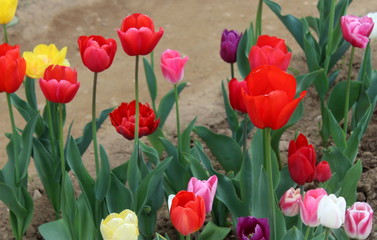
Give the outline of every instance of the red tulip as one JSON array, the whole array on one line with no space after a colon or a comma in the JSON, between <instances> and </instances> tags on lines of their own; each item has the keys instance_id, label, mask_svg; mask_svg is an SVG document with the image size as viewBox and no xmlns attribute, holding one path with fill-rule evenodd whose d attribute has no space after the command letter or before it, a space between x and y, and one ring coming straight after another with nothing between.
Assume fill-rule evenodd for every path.
<instances>
[{"instance_id":1,"label":"red tulip","mask_svg":"<svg viewBox=\"0 0 377 240\"><path fill-rule=\"evenodd\" d=\"M181 191L172 199L172 204L170 208L170 217L173 225L181 234L186 236L199 230L204 223L206 214L205 209L205 205L204 201L202 197L198 195L196 195L192 192L185 191Z\"/></svg>"},{"instance_id":2,"label":"red tulip","mask_svg":"<svg viewBox=\"0 0 377 240\"><path fill-rule=\"evenodd\" d=\"M320 182L325 182L331 178L332 174L330 166L327 161L322 161L316 166L315 171L314 179Z\"/></svg>"},{"instance_id":3,"label":"red tulip","mask_svg":"<svg viewBox=\"0 0 377 240\"><path fill-rule=\"evenodd\" d=\"M20 86L22 83L25 75L26 69L26 64L24 59L20 55L20 49L19 45L12 46L6 43L0 45L0 92L4 92L11 93L15 92Z\"/></svg>"},{"instance_id":4,"label":"red tulip","mask_svg":"<svg viewBox=\"0 0 377 240\"><path fill-rule=\"evenodd\" d=\"M130 140L134 139L135 121L135 108L136 104L135 100L129 103L122 103L117 109L113 110L110 114L111 123L116 129L119 134L123 135L126 139ZM154 132L159 125L160 119L155 120L155 114L148 104L143 104L139 103L139 138L150 134Z\"/></svg>"},{"instance_id":5,"label":"red tulip","mask_svg":"<svg viewBox=\"0 0 377 240\"><path fill-rule=\"evenodd\" d=\"M241 111L239 112L245 113L247 112L245 104L242 97L242 88L246 93L247 91L247 85L246 81L239 81L235 78L228 82L229 96L230 103L233 109L236 110Z\"/></svg>"},{"instance_id":6,"label":"red tulip","mask_svg":"<svg viewBox=\"0 0 377 240\"><path fill-rule=\"evenodd\" d=\"M268 127L276 130L284 126L287 122L299 103L306 94L306 91L303 91L298 98L294 99L296 92L296 81L294 77L275 66L264 65L255 69L246 77L248 93L242 90L243 99L249 116L254 125L259 128L263 129Z\"/></svg>"},{"instance_id":7,"label":"red tulip","mask_svg":"<svg viewBox=\"0 0 377 240\"><path fill-rule=\"evenodd\" d=\"M49 101L57 103L67 103L71 101L76 94L79 88L80 84L77 80L77 74L76 70L69 67L56 65L51 65L45 70L44 77L39 80L40 86L42 91L44 95Z\"/></svg>"},{"instance_id":8,"label":"red tulip","mask_svg":"<svg viewBox=\"0 0 377 240\"><path fill-rule=\"evenodd\" d=\"M93 72L101 72L105 70L110 67L112 63L117 49L117 45L115 40L111 38L107 39L101 36L90 35L92 36L80 36L78 39L78 43L82 60L84 64L87 68Z\"/></svg>"},{"instance_id":9,"label":"red tulip","mask_svg":"<svg viewBox=\"0 0 377 240\"><path fill-rule=\"evenodd\" d=\"M154 24L151 18L145 15L139 13L135 13L126 17L122 22L121 28L116 30L121 41L122 46L124 50L127 54L131 56L142 55L146 55L152 52L162 36L164 31L161 27L158 32L154 32Z\"/></svg>"},{"instance_id":10,"label":"red tulip","mask_svg":"<svg viewBox=\"0 0 377 240\"><path fill-rule=\"evenodd\" d=\"M291 56L292 54L288 51L284 40L276 37L271 37L267 35L261 35L258 39L256 45L252 46L249 55L249 61L251 70L263 65L273 65L285 71L286 71L290 62Z\"/></svg>"}]
</instances>

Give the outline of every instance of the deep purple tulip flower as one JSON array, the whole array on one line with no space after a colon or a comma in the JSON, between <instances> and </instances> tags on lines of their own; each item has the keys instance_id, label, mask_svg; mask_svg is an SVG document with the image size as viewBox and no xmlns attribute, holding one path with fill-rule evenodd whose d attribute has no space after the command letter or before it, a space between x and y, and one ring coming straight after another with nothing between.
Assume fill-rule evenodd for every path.
<instances>
[{"instance_id":1,"label":"deep purple tulip flower","mask_svg":"<svg viewBox=\"0 0 377 240\"><path fill-rule=\"evenodd\" d=\"M223 60L228 63L235 63L236 61L237 50L239 42L241 38L242 34L238 33L237 31L233 30L227 31L229 30L225 29L222 34L221 41L220 55Z\"/></svg>"},{"instance_id":2,"label":"deep purple tulip flower","mask_svg":"<svg viewBox=\"0 0 377 240\"><path fill-rule=\"evenodd\" d=\"M241 240L269 240L270 238L270 231L269 227L268 220L267 218L257 218L249 216L250 217L240 217L238 218L237 231L238 239Z\"/></svg>"}]
</instances>

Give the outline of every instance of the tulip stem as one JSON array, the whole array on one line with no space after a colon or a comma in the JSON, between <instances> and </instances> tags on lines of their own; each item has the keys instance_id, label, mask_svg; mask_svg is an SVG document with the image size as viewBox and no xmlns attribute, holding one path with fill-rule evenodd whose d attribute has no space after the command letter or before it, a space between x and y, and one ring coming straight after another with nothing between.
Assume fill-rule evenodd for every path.
<instances>
[{"instance_id":1,"label":"tulip stem","mask_svg":"<svg viewBox=\"0 0 377 240\"><path fill-rule=\"evenodd\" d=\"M8 39L7 28L7 24L3 24L4 36L4 42L7 43L8 43Z\"/></svg>"},{"instance_id":2,"label":"tulip stem","mask_svg":"<svg viewBox=\"0 0 377 240\"><path fill-rule=\"evenodd\" d=\"M19 164L18 152L17 149L20 145L19 145L17 128L16 128L13 111L10 97L10 93L6 93L8 107L11 124L12 130L13 150L15 165L15 178L16 186L18 186L18 183L20 179Z\"/></svg>"},{"instance_id":3,"label":"tulip stem","mask_svg":"<svg viewBox=\"0 0 377 240\"><path fill-rule=\"evenodd\" d=\"M310 233L311 231L311 227L307 226L304 240L308 240L309 238Z\"/></svg>"},{"instance_id":4,"label":"tulip stem","mask_svg":"<svg viewBox=\"0 0 377 240\"><path fill-rule=\"evenodd\" d=\"M266 169L269 179L269 188L270 212L272 215L272 221L270 225L271 227L272 225L272 239L276 239L276 226L275 205L275 199L273 183L273 178L272 167L271 156L270 135L271 129L266 127L263 131L264 135L264 149L265 165Z\"/></svg>"},{"instance_id":5,"label":"tulip stem","mask_svg":"<svg viewBox=\"0 0 377 240\"><path fill-rule=\"evenodd\" d=\"M234 77L234 63L229 64L231 65L231 79L235 78Z\"/></svg>"},{"instance_id":6,"label":"tulip stem","mask_svg":"<svg viewBox=\"0 0 377 240\"><path fill-rule=\"evenodd\" d=\"M344 131L345 136L347 136L348 119L349 103L350 94L351 82L351 75L353 59L354 57L355 47L352 47L351 52L351 54L349 64L347 79L347 84L345 100L344 115L343 129Z\"/></svg>"},{"instance_id":7,"label":"tulip stem","mask_svg":"<svg viewBox=\"0 0 377 240\"><path fill-rule=\"evenodd\" d=\"M139 55L136 55L135 62L135 121L134 140L135 148L137 148L137 162L139 158L139 90L138 81Z\"/></svg>"},{"instance_id":8,"label":"tulip stem","mask_svg":"<svg viewBox=\"0 0 377 240\"><path fill-rule=\"evenodd\" d=\"M180 126L179 109L179 99L177 85L178 84L174 84L175 102L176 108L176 112L177 130L178 148L178 161L182 160L181 159L181 154L182 148L181 143L180 130Z\"/></svg>"},{"instance_id":9,"label":"tulip stem","mask_svg":"<svg viewBox=\"0 0 377 240\"><path fill-rule=\"evenodd\" d=\"M98 178L99 170L99 157L97 139L97 132L96 113L96 99L97 81L98 73L96 72L94 72L93 86L92 99L92 130L93 142L95 161L96 171L96 175Z\"/></svg>"},{"instance_id":10,"label":"tulip stem","mask_svg":"<svg viewBox=\"0 0 377 240\"><path fill-rule=\"evenodd\" d=\"M255 37L254 41L256 41L258 37L262 34L262 14L263 4L263 0L259 0L257 12L256 19L256 26Z\"/></svg>"},{"instance_id":11,"label":"tulip stem","mask_svg":"<svg viewBox=\"0 0 377 240\"><path fill-rule=\"evenodd\" d=\"M325 235L325 240L328 240L329 239L330 231L331 231L329 227L328 229L327 227Z\"/></svg>"},{"instance_id":12,"label":"tulip stem","mask_svg":"<svg viewBox=\"0 0 377 240\"><path fill-rule=\"evenodd\" d=\"M60 152L61 170L62 177L61 186L62 186L61 188L63 189L64 184L65 170L65 161L64 150L64 146L63 127L63 104L61 103L58 104L59 114L59 146ZM62 196L64 194L62 190Z\"/></svg>"},{"instance_id":13,"label":"tulip stem","mask_svg":"<svg viewBox=\"0 0 377 240\"><path fill-rule=\"evenodd\" d=\"M190 239L190 234L186 236L186 240L190 240L191 238Z\"/></svg>"}]
</instances>

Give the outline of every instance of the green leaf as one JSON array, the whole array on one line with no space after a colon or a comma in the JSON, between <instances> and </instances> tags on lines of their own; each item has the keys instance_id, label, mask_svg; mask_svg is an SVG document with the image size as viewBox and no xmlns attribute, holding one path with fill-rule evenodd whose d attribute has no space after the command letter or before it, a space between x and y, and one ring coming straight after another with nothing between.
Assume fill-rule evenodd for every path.
<instances>
[{"instance_id":1,"label":"green leaf","mask_svg":"<svg viewBox=\"0 0 377 240\"><path fill-rule=\"evenodd\" d=\"M144 70L148 87L152 103L154 103L157 97L157 83L155 74L152 67L148 61L144 56L143 58Z\"/></svg>"},{"instance_id":2,"label":"green leaf","mask_svg":"<svg viewBox=\"0 0 377 240\"><path fill-rule=\"evenodd\" d=\"M194 156L192 154L184 153L184 157L189 163L190 169L192 173L193 177L195 177L199 179L203 179L203 180L208 178L208 174L205 170L199 159L198 159ZM195 151L194 148L197 148L194 145L193 151Z\"/></svg>"},{"instance_id":3,"label":"green leaf","mask_svg":"<svg viewBox=\"0 0 377 240\"><path fill-rule=\"evenodd\" d=\"M27 210L21 204L16 194L15 189L6 184L7 183L0 182L0 199L9 209L11 211L19 218L22 218L26 216L27 212Z\"/></svg>"},{"instance_id":4,"label":"green leaf","mask_svg":"<svg viewBox=\"0 0 377 240\"><path fill-rule=\"evenodd\" d=\"M109 212L116 212L118 213L126 209L132 209L133 203L133 196L131 191L125 187L125 185L121 182L119 180L112 172L111 175L111 180L110 187L106 195L106 199L107 207Z\"/></svg>"},{"instance_id":5,"label":"green leaf","mask_svg":"<svg viewBox=\"0 0 377 240\"><path fill-rule=\"evenodd\" d=\"M327 111L327 114L329 122L330 135L331 135L337 147L338 147L343 151L347 148L346 135L345 135L343 130L333 115L327 107L325 105L325 111Z\"/></svg>"},{"instance_id":6,"label":"green leaf","mask_svg":"<svg viewBox=\"0 0 377 240\"><path fill-rule=\"evenodd\" d=\"M248 57L249 52L248 52L250 48L248 48L249 40L249 31L246 29L241 38L238 45L237 50L236 59L237 57L237 66L241 76L244 80L249 73L250 71L250 66L249 62Z\"/></svg>"},{"instance_id":7,"label":"green leaf","mask_svg":"<svg viewBox=\"0 0 377 240\"><path fill-rule=\"evenodd\" d=\"M319 235L311 239L314 240L325 240L325 235L326 237L325 232L324 232Z\"/></svg>"},{"instance_id":8,"label":"green leaf","mask_svg":"<svg viewBox=\"0 0 377 240\"><path fill-rule=\"evenodd\" d=\"M64 219L60 219L58 220L46 223L41 225L38 229L44 239L49 240L71 240L72 238L68 229L63 220Z\"/></svg>"},{"instance_id":9,"label":"green leaf","mask_svg":"<svg viewBox=\"0 0 377 240\"><path fill-rule=\"evenodd\" d=\"M288 166L284 166L280 172L280 179L278 187L276 190L276 194L278 199L280 199L282 196L289 188L297 186L296 185L296 184L292 179L290 176L289 169L288 171Z\"/></svg>"},{"instance_id":10,"label":"green leaf","mask_svg":"<svg viewBox=\"0 0 377 240\"><path fill-rule=\"evenodd\" d=\"M190 151L191 145L190 147L191 141L191 137L190 139L191 132L196 122L197 118L196 116L190 123L187 127L183 132L181 135L182 151L182 153L187 153Z\"/></svg>"},{"instance_id":11,"label":"green leaf","mask_svg":"<svg viewBox=\"0 0 377 240\"><path fill-rule=\"evenodd\" d=\"M101 144L100 146L100 150L101 166L98 177L95 183L94 188L95 192L96 200L101 201L104 199L107 192L110 186L110 180L111 182L110 175L110 167L108 157L105 150Z\"/></svg>"},{"instance_id":12,"label":"green leaf","mask_svg":"<svg viewBox=\"0 0 377 240\"><path fill-rule=\"evenodd\" d=\"M27 101L29 105L34 111L38 111L37 106L37 101L35 91L35 79L31 78L27 76L26 77L23 83L24 83L25 93Z\"/></svg>"},{"instance_id":13,"label":"green leaf","mask_svg":"<svg viewBox=\"0 0 377 240\"><path fill-rule=\"evenodd\" d=\"M156 166L157 165L158 165L160 161L159 158L159 154L156 149L147 145L140 141L140 143L139 141L141 151L148 157L148 161L149 161Z\"/></svg>"},{"instance_id":14,"label":"green leaf","mask_svg":"<svg viewBox=\"0 0 377 240\"><path fill-rule=\"evenodd\" d=\"M141 177L140 170L138 166L138 148L136 144L135 143L134 148L132 154L129 160L129 165L127 171L127 181L131 191L134 193L137 191Z\"/></svg>"},{"instance_id":15,"label":"green leaf","mask_svg":"<svg viewBox=\"0 0 377 240\"><path fill-rule=\"evenodd\" d=\"M156 234L156 238L155 236L154 240L168 240L166 238L157 233Z\"/></svg>"},{"instance_id":16,"label":"green leaf","mask_svg":"<svg viewBox=\"0 0 377 240\"><path fill-rule=\"evenodd\" d=\"M237 130L239 126L237 115L237 114L230 105L229 99L224 84L223 80L221 83L222 94L223 96L224 105L225 109L226 117L228 124L229 127L232 132L233 137L234 135Z\"/></svg>"},{"instance_id":17,"label":"green leaf","mask_svg":"<svg viewBox=\"0 0 377 240\"><path fill-rule=\"evenodd\" d=\"M13 106L17 107L16 108L24 119L26 120L24 121L29 121L32 117L33 115L37 113L37 111L31 107L28 103L19 97L17 97L19 96L15 93L10 94L10 95Z\"/></svg>"},{"instance_id":18,"label":"green leaf","mask_svg":"<svg viewBox=\"0 0 377 240\"><path fill-rule=\"evenodd\" d=\"M321 95L326 94L328 88L328 84L327 77L323 69L320 69L303 75L298 76L296 79L297 80L296 97L303 91L308 89L306 88L310 87L314 82L316 85L318 93L320 91L322 92L318 95Z\"/></svg>"},{"instance_id":19,"label":"green leaf","mask_svg":"<svg viewBox=\"0 0 377 240\"><path fill-rule=\"evenodd\" d=\"M304 236L303 236L302 232L295 227L292 228L286 233L282 239L283 240L304 240Z\"/></svg>"},{"instance_id":20,"label":"green leaf","mask_svg":"<svg viewBox=\"0 0 377 240\"><path fill-rule=\"evenodd\" d=\"M200 234L199 236L199 240L220 240L225 239L225 238L229 233L231 229L232 228L224 227L220 227L211 221L209 222L208 222L203 230Z\"/></svg>"},{"instance_id":21,"label":"green leaf","mask_svg":"<svg viewBox=\"0 0 377 240\"><path fill-rule=\"evenodd\" d=\"M357 196L357 186L361 176L362 170L362 164L360 160L358 161L351 167L347 172L342 183L341 184L341 189L340 196L342 196L346 199L347 205L347 206L351 206L356 200Z\"/></svg>"}]
</instances>

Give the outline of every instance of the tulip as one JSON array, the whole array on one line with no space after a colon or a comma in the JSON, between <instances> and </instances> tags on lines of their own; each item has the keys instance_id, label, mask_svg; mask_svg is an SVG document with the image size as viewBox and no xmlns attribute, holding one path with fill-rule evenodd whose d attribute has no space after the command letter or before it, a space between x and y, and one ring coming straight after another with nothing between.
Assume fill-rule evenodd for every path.
<instances>
[{"instance_id":1,"label":"tulip","mask_svg":"<svg viewBox=\"0 0 377 240\"><path fill-rule=\"evenodd\" d=\"M130 140L134 139L135 119L135 109L136 103L133 101L129 103L122 103L119 107L115 109L110 113L110 117L112 125L116 128L117 132L127 139ZM139 132L138 134L139 138L146 136L154 132L159 125L160 119L155 120L155 113L146 102L146 104L139 103Z\"/></svg>"},{"instance_id":2,"label":"tulip","mask_svg":"<svg viewBox=\"0 0 377 240\"><path fill-rule=\"evenodd\" d=\"M237 235L239 240L269 240L270 238L270 232L268 220L267 218L257 218L249 216L250 217L240 217L238 218L237 229Z\"/></svg>"},{"instance_id":3,"label":"tulip","mask_svg":"<svg viewBox=\"0 0 377 240\"><path fill-rule=\"evenodd\" d=\"M308 142L306 138L303 134L299 134L296 141L292 140L289 145L288 154L288 169L291 177L293 181L300 185L304 185L307 182L312 182L314 178L315 169L316 165L316 153L313 146L308 144Z\"/></svg>"},{"instance_id":4,"label":"tulip","mask_svg":"<svg viewBox=\"0 0 377 240\"><path fill-rule=\"evenodd\" d=\"M44 77L39 79L40 86L43 93L47 100L51 102L58 103L67 103L71 101L76 94L81 84L77 80L77 71L69 67L56 65L57 66L51 65L45 70Z\"/></svg>"},{"instance_id":5,"label":"tulip","mask_svg":"<svg viewBox=\"0 0 377 240\"><path fill-rule=\"evenodd\" d=\"M218 179L216 175L212 175L208 180L199 180L193 176L190 180L188 184L187 191L195 193L195 194L200 196L204 199L205 203L206 213L207 213L211 212L212 208L213 201L216 194L217 185L218 183Z\"/></svg>"},{"instance_id":6,"label":"tulip","mask_svg":"<svg viewBox=\"0 0 377 240\"><path fill-rule=\"evenodd\" d=\"M43 44L40 44L33 48L33 52L27 51L22 54L26 61L27 65L26 71L26 75L31 78L38 79L43 77L45 71L48 66L53 65L69 66L69 62L65 59L67 50L67 47L63 47L60 52L54 44L47 45Z\"/></svg>"},{"instance_id":7,"label":"tulip","mask_svg":"<svg viewBox=\"0 0 377 240\"><path fill-rule=\"evenodd\" d=\"M372 229L373 215L373 211L369 204L364 202L355 202L351 207L347 209L345 217L344 228L346 233L350 238L359 239L366 239L370 234Z\"/></svg>"},{"instance_id":8,"label":"tulip","mask_svg":"<svg viewBox=\"0 0 377 240\"><path fill-rule=\"evenodd\" d=\"M173 225L181 234L186 236L197 231L201 228L204 223L205 219L205 205L204 201L202 197L198 195L196 195L192 192L185 191L181 191L173 198L172 203L170 210L170 217Z\"/></svg>"},{"instance_id":9,"label":"tulip","mask_svg":"<svg viewBox=\"0 0 377 240\"><path fill-rule=\"evenodd\" d=\"M245 81L239 81L235 78L234 78L230 80L228 84L229 94L229 98L230 104L234 110L237 110L243 113L247 113L246 107L242 97L242 91L248 92L247 91L247 82Z\"/></svg>"},{"instance_id":10,"label":"tulip","mask_svg":"<svg viewBox=\"0 0 377 240\"><path fill-rule=\"evenodd\" d=\"M372 31L369 37L372 39L373 39L377 38L377 12L373 12L375 13L368 13L367 16L368 17L372 19L374 24L373 30Z\"/></svg>"},{"instance_id":11,"label":"tulip","mask_svg":"<svg viewBox=\"0 0 377 240\"><path fill-rule=\"evenodd\" d=\"M122 239L133 240L137 240L139 235L138 224L138 219L136 215L133 211L127 209L119 213L112 213L105 218L105 219L101 221L100 228L101 233L104 240L118 240Z\"/></svg>"},{"instance_id":12,"label":"tulip","mask_svg":"<svg viewBox=\"0 0 377 240\"><path fill-rule=\"evenodd\" d=\"M267 35L262 35L258 37L256 45L252 46L250 51L249 56L250 69L252 70L260 66L265 65L273 65L285 71L286 71L290 62L291 56L292 54L288 51L284 40L276 37L272 37Z\"/></svg>"},{"instance_id":13,"label":"tulip","mask_svg":"<svg viewBox=\"0 0 377 240\"><path fill-rule=\"evenodd\" d=\"M163 75L165 79L174 84L175 84L182 80L184 75L184 66L188 60L188 57L181 57L180 53L178 51L167 49L162 53L161 58L161 62L160 64Z\"/></svg>"},{"instance_id":14,"label":"tulip","mask_svg":"<svg viewBox=\"0 0 377 240\"><path fill-rule=\"evenodd\" d=\"M15 92L20 86L22 83L25 75L26 67L25 59L20 56L20 49L19 45L12 46L6 43L0 45L0 92L4 92L11 93Z\"/></svg>"},{"instance_id":15,"label":"tulip","mask_svg":"<svg viewBox=\"0 0 377 240\"><path fill-rule=\"evenodd\" d=\"M161 27L158 32L154 32L154 24L151 18L145 15L138 13L130 15L123 19L120 29L116 29L121 42L123 49L127 54L131 56L142 55L146 55L153 51L153 50L161 38L164 32Z\"/></svg>"},{"instance_id":16,"label":"tulip","mask_svg":"<svg viewBox=\"0 0 377 240\"><path fill-rule=\"evenodd\" d=\"M308 191L304 196L303 200L299 199L300 205L300 215L302 222L306 225L311 227L315 227L319 225L320 223L317 217L317 212L319 203L322 198L327 195L326 191L322 188L316 188L318 189L313 189Z\"/></svg>"},{"instance_id":17,"label":"tulip","mask_svg":"<svg viewBox=\"0 0 377 240\"><path fill-rule=\"evenodd\" d=\"M80 36L78 39L78 43L82 60L84 64L90 71L98 73L103 71L110 67L112 63L117 49L117 45L115 40L111 38L107 39L101 36L90 35L92 36Z\"/></svg>"},{"instance_id":18,"label":"tulip","mask_svg":"<svg viewBox=\"0 0 377 240\"><path fill-rule=\"evenodd\" d=\"M300 203L299 202L302 198L300 193L300 189L298 189L290 188L289 190L284 193L279 202L279 205L282 211L285 216L296 216L299 212Z\"/></svg>"},{"instance_id":19,"label":"tulip","mask_svg":"<svg viewBox=\"0 0 377 240\"><path fill-rule=\"evenodd\" d=\"M354 47L361 48L365 48L367 44L369 41L369 37L373 29L374 25L372 18L366 16L362 17L359 17L351 15L346 15L348 16L342 16L341 19L341 28L343 35L344 39L350 43Z\"/></svg>"},{"instance_id":20,"label":"tulip","mask_svg":"<svg viewBox=\"0 0 377 240\"><path fill-rule=\"evenodd\" d=\"M229 31L226 29L224 29L221 38L220 55L223 60L228 63L235 63L237 59L237 50L239 42L242 36L243 35L239 33L235 30L231 30Z\"/></svg>"},{"instance_id":21,"label":"tulip","mask_svg":"<svg viewBox=\"0 0 377 240\"><path fill-rule=\"evenodd\" d=\"M315 170L314 179L320 182L325 182L331 178L332 174L330 166L327 161L322 161L316 166Z\"/></svg>"},{"instance_id":22,"label":"tulip","mask_svg":"<svg viewBox=\"0 0 377 240\"><path fill-rule=\"evenodd\" d=\"M8 23L14 18L18 2L18 0L0 0L0 7L1 5L0 12L0 24L6 24Z\"/></svg>"},{"instance_id":23,"label":"tulip","mask_svg":"<svg viewBox=\"0 0 377 240\"><path fill-rule=\"evenodd\" d=\"M345 199L343 197L339 197L337 198L334 194L330 194L330 195L322 197L318 205L317 216L318 219L321 225L332 229L336 229L340 228L342 224L343 224L345 219L346 203Z\"/></svg>"},{"instance_id":24,"label":"tulip","mask_svg":"<svg viewBox=\"0 0 377 240\"><path fill-rule=\"evenodd\" d=\"M275 66L264 65L255 69L246 77L248 93L242 90L243 99L249 116L254 125L259 128L263 129L268 127L276 130L284 126L287 122L299 103L306 94L306 91L303 91L298 98L294 99L296 92L296 81L294 77Z\"/></svg>"}]
</instances>

